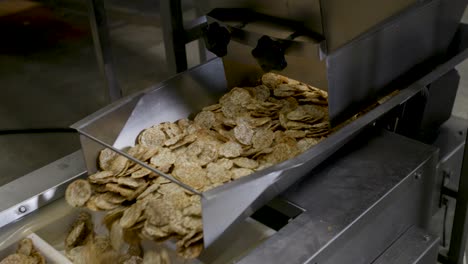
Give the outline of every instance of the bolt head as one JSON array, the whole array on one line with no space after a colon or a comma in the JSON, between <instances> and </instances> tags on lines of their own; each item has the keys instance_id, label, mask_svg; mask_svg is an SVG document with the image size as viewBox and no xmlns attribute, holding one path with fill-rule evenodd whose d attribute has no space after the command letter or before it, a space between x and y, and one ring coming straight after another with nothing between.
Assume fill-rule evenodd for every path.
<instances>
[{"instance_id":1,"label":"bolt head","mask_svg":"<svg viewBox=\"0 0 468 264\"><path fill-rule=\"evenodd\" d=\"M20 206L18 209L18 210L20 213L24 213L27 212L27 207L25 206Z\"/></svg>"},{"instance_id":2,"label":"bolt head","mask_svg":"<svg viewBox=\"0 0 468 264\"><path fill-rule=\"evenodd\" d=\"M417 172L414 174L414 178L417 180L421 179L422 175L422 173L421 172Z\"/></svg>"}]
</instances>

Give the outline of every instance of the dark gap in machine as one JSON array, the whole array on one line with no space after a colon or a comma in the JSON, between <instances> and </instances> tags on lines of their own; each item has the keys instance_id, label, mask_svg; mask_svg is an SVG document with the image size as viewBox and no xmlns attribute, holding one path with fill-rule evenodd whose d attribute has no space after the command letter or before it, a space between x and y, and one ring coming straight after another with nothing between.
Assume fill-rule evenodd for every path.
<instances>
[{"instance_id":1,"label":"dark gap in machine","mask_svg":"<svg viewBox=\"0 0 468 264\"><path fill-rule=\"evenodd\" d=\"M267 226L276 231L278 231L286 225L293 219L300 215L305 210L294 204L286 200L279 198L275 198L251 215L251 218Z\"/></svg>"}]
</instances>

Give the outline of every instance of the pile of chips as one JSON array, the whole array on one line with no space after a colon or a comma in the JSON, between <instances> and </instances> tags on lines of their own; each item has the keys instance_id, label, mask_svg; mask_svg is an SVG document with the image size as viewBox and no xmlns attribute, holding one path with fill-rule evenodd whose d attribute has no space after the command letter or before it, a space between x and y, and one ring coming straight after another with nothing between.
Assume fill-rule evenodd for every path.
<instances>
[{"instance_id":1,"label":"pile of chips","mask_svg":"<svg viewBox=\"0 0 468 264\"><path fill-rule=\"evenodd\" d=\"M163 172L171 175L183 183L201 192L206 191L294 157L315 145L330 133L327 106L327 93L311 86L271 73L262 76L261 84L254 87L234 88L220 98L219 103L205 107L192 120L186 119L158 124L141 132L137 139L136 145L127 150L128 154ZM176 239L178 253L185 258L196 258L203 249L203 235L200 197L118 154L109 149L103 149L100 154L98 162L100 171L89 176L87 180L77 180L68 187L65 197L71 206L108 211L106 218L108 223L117 222L124 229L138 233L140 237L162 242L172 237Z\"/></svg>"},{"instance_id":2,"label":"pile of chips","mask_svg":"<svg viewBox=\"0 0 468 264\"><path fill-rule=\"evenodd\" d=\"M31 239L30 238L26 238L21 240L18 244L17 248L16 253L9 255L0 261L0 264L24 264L22 263L30 264L28 263L35 264L45 264L46 260L44 256L36 249Z\"/></svg>"},{"instance_id":3,"label":"pile of chips","mask_svg":"<svg viewBox=\"0 0 468 264\"><path fill-rule=\"evenodd\" d=\"M92 217L88 212L81 212L78 217L72 225L68 233L64 242L65 248L65 255L75 264L111 263L120 264L144 264L148 263L168 264L172 263L171 258L167 251L163 249L159 250L154 249L146 250L142 247L141 242L134 232L129 232L124 230L117 221L106 222L110 219L108 217L104 221L108 226L109 234L98 234L94 232L94 227Z\"/></svg>"}]
</instances>

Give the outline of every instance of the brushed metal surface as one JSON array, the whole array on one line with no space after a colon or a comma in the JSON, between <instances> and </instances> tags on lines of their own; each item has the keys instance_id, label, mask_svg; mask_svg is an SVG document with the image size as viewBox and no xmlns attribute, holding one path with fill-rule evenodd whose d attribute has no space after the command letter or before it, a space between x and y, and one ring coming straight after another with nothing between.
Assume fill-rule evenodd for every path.
<instances>
[{"instance_id":1,"label":"brushed metal surface","mask_svg":"<svg viewBox=\"0 0 468 264\"><path fill-rule=\"evenodd\" d=\"M72 125L72 127L91 135L110 145L115 145L117 149L133 146L138 133L149 126L166 121L174 121L198 111L203 107L216 101L227 89L221 60L216 59L192 69L182 74L176 75L168 81L152 86L145 90L122 99L109 105ZM84 136L80 136L82 149L88 170L91 174L97 171L96 162L99 152L102 148L102 145Z\"/></svg>"},{"instance_id":2,"label":"brushed metal surface","mask_svg":"<svg viewBox=\"0 0 468 264\"><path fill-rule=\"evenodd\" d=\"M466 143L465 140L465 134L468 128L468 120L454 116L453 116L440 127L438 136L432 145L440 149L439 172L448 178L445 183L457 190L460 177L463 157L463 151Z\"/></svg>"},{"instance_id":3,"label":"brushed metal surface","mask_svg":"<svg viewBox=\"0 0 468 264\"><path fill-rule=\"evenodd\" d=\"M378 257L382 252L411 226L416 224L425 225L429 217L431 199L428 190L432 190L433 181L437 159L437 150L430 146L387 132L364 134L356 139L356 144L349 144L286 191L281 197L305 209L303 213L244 257L239 263L369 263Z\"/></svg>"},{"instance_id":4,"label":"brushed metal surface","mask_svg":"<svg viewBox=\"0 0 468 264\"><path fill-rule=\"evenodd\" d=\"M412 5L421 1L417 0L362 0L358 1L336 0L315 0L311 1L301 0L276 0L272 1L264 0L203 0L196 3L201 13L207 13L215 8L248 8L257 12L276 17L300 22L307 28L322 35L326 36L328 50L331 52L342 46L351 40Z\"/></svg>"},{"instance_id":5,"label":"brushed metal surface","mask_svg":"<svg viewBox=\"0 0 468 264\"><path fill-rule=\"evenodd\" d=\"M414 226L407 231L388 249L377 259L371 263L376 264L399 264L403 263L412 264L433 264L437 263L437 258L439 243L439 237L430 234L426 231Z\"/></svg>"},{"instance_id":6,"label":"brushed metal surface","mask_svg":"<svg viewBox=\"0 0 468 264\"><path fill-rule=\"evenodd\" d=\"M322 20L324 28L324 35L327 42L328 53L331 53L357 37L368 31L388 19L398 14L404 10L420 1L417 0L362 0L358 1L336 0L321 0Z\"/></svg>"},{"instance_id":7,"label":"brushed metal surface","mask_svg":"<svg viewBox=\"0 0 468 264\"><path fill-rule=\"evenodd\" d=\"M252 46L240 43L233 42L228 45L228 54L223 59L227 82L229 87L239 86L244 84L253 83L259 79L264 73L256 60L251 54ZM283 71L272 71L288 77L290 78L310 84L322 90L328 91L328 86L326 61L320 59L320 44L316 43L313 48L314 52L309 51L309 56L300 56L287 54L284 55L288 65Z\"/></svg>"},{"instance_id":8,"label":"brushed metal surface","mask_svg":"<svg viewBox=\"0 0 468 264\"><path fill-rule=\"evenodd\" d=\"M45 166L11 182L0 187L0 220L0 227L7 225L35 211L57 199L63 197L66 188L68 184L75 179L86 175L86 168L81 151L77 151Z\"/></svg>"},{"instance_id":9,"label":"brushed metal surface","mask_svg":"<svg viewBox=\"0 0 468 264\"><path fill-rule=\"evenodd\" d=\"M410 8L401 14L380 26L368 32L339 49L327 55L326 60L329 92L330 116L332 120L343 120L360 109L364 103L374 100L376 95L386 90L399 89L393 82L429 59L444 55L457 30L460 19L468 1L464 0L433 0Z\"/></svg>"},{"instance_id":10,"label":"brushed metal surface","mask_svg":"<svg viewBox=\"0 0 468 264\"><path fill-rule=\"evenodd\" d=\"M296 21L301 22L309 29L320 34L324 33L323 32L320 5L320 0L272 0L274 1L264 0L200 0L195 3L200 12L205 14L216 8L248 8L257 12L271 16Z\"/></svg>"}]
</instances>

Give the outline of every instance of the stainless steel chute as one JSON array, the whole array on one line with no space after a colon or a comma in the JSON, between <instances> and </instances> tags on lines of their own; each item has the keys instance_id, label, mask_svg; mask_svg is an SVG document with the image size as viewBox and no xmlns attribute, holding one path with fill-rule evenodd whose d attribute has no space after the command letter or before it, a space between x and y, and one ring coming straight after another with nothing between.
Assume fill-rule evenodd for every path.
<instances>
[{"instance_id":1,"label":"stainless steel chute","mask_svg":"<svg viewBox=\"0 0 468 264\"><path fill-rule=\"evenodd\" d=\"M220 237L236 220L243 219L291 185L349 141L361 130L371 123L377 118L404 101L419 91L420 87L406 90L386 102L378 108L370 112L342 128L317 145L297 157L253 174L203 193L199 193L188 186L182 184L171 176L163 173L138 160L122 151L126 147L133 146L140 131L160 122L177 120L198 111L207 104L214 103L222 93L228 91L224 77L224 70L220 59L215 59L168 80L160 85L113 104L72 126L80 132L83 151L89 173L96 172L96 159L100 150L104 147L108 147L159 174L163 175L172 181L192 192L201 195L202 199L204 234L205 247L208 247Z\"/></svg>"}]
</instances>

